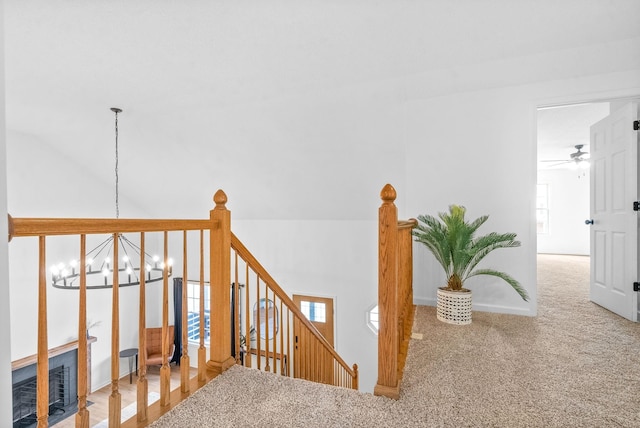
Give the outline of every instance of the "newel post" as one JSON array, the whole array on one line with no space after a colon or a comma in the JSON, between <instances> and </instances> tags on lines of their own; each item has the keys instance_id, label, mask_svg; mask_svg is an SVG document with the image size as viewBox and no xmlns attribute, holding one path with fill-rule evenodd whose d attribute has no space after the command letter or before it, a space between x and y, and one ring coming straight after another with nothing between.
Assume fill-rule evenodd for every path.
<instances>
[{"instance_id":1,"label":"newel post","mask_svg":"<svg viewBox=\"0 0 640 428\"><path fill-rule=\"evenodd\" d=\"M395 189L390 184L386 184L381 191L380 195L383 202L379 209L379 235L378 244L379 250L378 273L378 299L379 321L378 344L378 379L374 389L374 394L397 399L399 395L398 362L399 343L398 338L398 307L397 284L398 273L397 262L398 240L398 222L397 209L394 203L397 195Z\"/></svg>"},{"instance_id":2,"label":"newel post","mask_svg":"<svg viewBox=\"0 0 640 428\"><path fill-rule=\"evenodd\" d=\"M231 282L231 259L230 255L231 247L231 212L226 208L227 196L222 190L218 190L215 194L213 199L216 205L214 209L210 211L211 226L210 235L210 304L211 311L210 326L210 358L207 364L208 368L217 374L222 373L234 364L235 360L231 355L231 314L230 310L231 300L230 286Z\"/></svg>"}]
</instances>

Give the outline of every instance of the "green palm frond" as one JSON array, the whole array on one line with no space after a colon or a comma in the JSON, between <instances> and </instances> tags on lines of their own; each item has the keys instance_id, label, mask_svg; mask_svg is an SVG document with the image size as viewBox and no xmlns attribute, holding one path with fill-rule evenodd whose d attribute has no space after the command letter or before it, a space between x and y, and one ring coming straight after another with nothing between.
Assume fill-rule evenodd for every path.
<instances>
[{"instance_id":1,"label":"green palm frond","mask_svg":"<svg viewBox=\"0 0 640 428\"><path fill-rule=\"evenodd\" d=\"M419 224L413 231L413 235L416 237L416 241L425 245L434 255L445 271L448 277L450 274L450 260L451 254L446 236L447 232L443 225L435 217L428 215L421 215L417 218L425 225Z\"/></svg>"},{"instance_id":2,"label":"green palm frond","mask_svg":"<svg viewBox=\"0 0 640 428\"><path fill-rule=\"evenodd\" d=\"M466 267L463 276L463 280L469 277L470 272L472 272L481 260L482 260L490 253L496 249L503 248L516 247L520 246L520 242L515 240L516 234L512 233L499 234L492 232L475 240L470 251L473 255Z\"/></svg>"},{"instance_id":3,"label":"green palm frond","mask_svg":"<svg viewBox=\"0 0 640 428\"><path fill-rule=\"evenodd\" d=\"M521 296L523 300L528 301L529 297L526 291L519 282L509 275L503 272L498 271L491 269L478 269L470 274L469 277L480 275L488 275L497 277L502 279L512 286L517 293Z\"/></svg>"},{"instance_id":4,"label":"green palm frond","mask_svg":"<svg viewBox=\"0 0 640 428\"><path fill-rule=\"evenodd\" d=\"M490 269L482 269L474 270L479 263L490 253L496 249L521 246L514 233L506 233L500 234L494 232L475 238L476 231L488 220L488 216L482 216L470 222L465 221L466 207L457 205L451 205L448 212L439 212L437 218L430 215L418 215L419 223L412 233L416 241L422 243L432 252L436 259L443 268L449 281L448 285L454 289L460 289L464 281L470 277L480 275L489 275L498 277L509 283L520 296L526 301L528 297L525 289L514 279L505 273ZM450 279L456 277L456 282Z\"/></svg>"}]
</instances>

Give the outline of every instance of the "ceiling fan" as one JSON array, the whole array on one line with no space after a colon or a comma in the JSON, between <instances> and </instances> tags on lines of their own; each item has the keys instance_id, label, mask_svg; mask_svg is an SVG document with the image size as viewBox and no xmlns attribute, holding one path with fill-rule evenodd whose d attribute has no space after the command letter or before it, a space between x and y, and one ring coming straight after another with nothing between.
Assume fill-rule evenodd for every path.
<instances>
[{"instance_id":1,"label":"ceiling fan","mask_svg":"<svg viewBox=\"0 0 640 428\"><path fill-rule=\"evenodd\" d=\"M582 151L584 144L579 144L574 146L576 152L570 154L569 159L543 160L539 162L553 162L553 164L546 166L550 168L558 166L565 165L572 167L576 166L583 168L588 168L589 164L588 158L588 152Z\"/></svg>"}]
</instances>

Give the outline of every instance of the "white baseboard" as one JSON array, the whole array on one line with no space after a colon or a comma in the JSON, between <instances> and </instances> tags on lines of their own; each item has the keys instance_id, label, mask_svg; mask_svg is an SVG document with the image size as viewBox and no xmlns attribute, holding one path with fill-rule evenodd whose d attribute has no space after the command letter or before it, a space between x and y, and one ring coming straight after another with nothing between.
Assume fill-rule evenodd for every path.
<instances>
[{"instance_id":1,"label":"white baseboard","mask_svg":"<svg viewBox=\"0 0 640 428\"><path fill-rule=\"evenodd\" d=\"M474 311L496 313L525 316L535 316L535 314L531 314L530 310L526 308L521 308L508 306L496 305L481 303L473 303L472 310ZM414 297L414 305L431 306L436 306L437 302L436 298L418 297Z\"/></svg>"}]
</instances>

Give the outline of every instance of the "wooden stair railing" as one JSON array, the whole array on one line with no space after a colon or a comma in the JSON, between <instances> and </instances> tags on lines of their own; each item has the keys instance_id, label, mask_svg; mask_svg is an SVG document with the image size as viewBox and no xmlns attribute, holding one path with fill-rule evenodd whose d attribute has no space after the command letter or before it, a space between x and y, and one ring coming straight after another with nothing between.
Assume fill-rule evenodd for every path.
<instances>
[{"instance_id":1,"label":"wooden stair railing","mask_svg":"<svg viewBox=\"0 0 640 428\"><path fill-rule=\"evenodd\" d=\"M232 234L231 241L235 262L233 283L238 296L241 283L245 295L235 300L238 308L234 313L244 312L244 320L236 316L234 320L238 334L235 341L235 355L240 363L240 354L244 355L243 365L250 367L254 366L274 373L347 388L358 389L358 372L356 363L351 369L317 329L236 236ZM251 345L252 326L255 331L255 345ZM246 349L241 349L241 335L245 337ZM239 310L244 299L244 310Z\"/></svg>"},{"instance_id":2,"label":"wooden stair railing","mask_svg":"<svg viewBox=\"0 0 640 428\"><path fill-rule=\"evenodd\" d=\"M78 411L76 415L76 427L88 428L90 419L87 404L86 312L87 304L86 240L88 235L111 235L115 238L124 233L139 237L141 269L145 268L144 257L146 244L150 234L161 235L164 258L162 304L163 365L160 370L160 399L151 405L147 403L148 391L145 354L146 332L146 284L144 270L140 274L140 290L138 334L139 360L139 375L137 383L137 415L121 425L121 397L118 386L120 375L119 359L120 343L120 299L118 283L118 239L114 239L111 340L111 393L109 397L109 428L145 426L158 418L211 379L239 360L240 328L242 324L236 310L234 322L236 336L234 358L231 347L231 272L234 271L234 292L239 295L239 260L244 261L246 277L245 300L247 345L250 337L249 311L252 295L250 289L256 290L255 302L259 304L261 298L270 300L280 315L261 322L261 316L269 317L269 307L256 313L258 339L255 351L258 369L265 361L265 370L321 382L358 389L357 365L350 369L266 271L230 231L230 213L225 206L228 197L220 190L214 196L215 207L207 220L182 220L13 218L9 216L9 240L20 237L38 237L38 266L37 419L37 428L48 427L49 399L47 281L46 242L57 236L78 236L79 283L78 318ZM187 260L195 255L198 260L198 274L190 276L199 278L200 296L204 296L205 264L209 264L211 318L210 323L210 356L206 358L204 323L200 323L200 340L198 352L198 375L189 380L190 361L186 328L182 329L181 363L181 386L172 391L168 364L169 342L168 336L169 318L168 299L169 251L170 233L172 238L182 235L182 259L176 260L175 266L182 265L183 284L190 278ZM182 306L182 325L187 326L187 298L183 293ZM204 299L200 299L199 318L205 320ZM247 365L251 364L252 352L247 352ZM208 234L209 241L208 253L204 244ZM198 245L189 244L194 234ZM254 275L253 285L249 283L250 273ZM298 341L294 342L294 330ZM235 256L231 265L232 252Z\"/></svg>"},{"instance_id":3,"label":"wooden stair railing","mask_svg":"<svg viewBox=\"0 0 640 428\"><path fill-rule=\"evenodd\" d=\"M395 399L399 399L400 382L404 368L413 321L414 312L412 282L413 269L412 250L412 230L417 224L417 220L398 221L397 209L394 203L397 195L394 187L387 183L381 191L382 204L379 210L379 224L378 301L379 322L378 341L378 379L373 393Z\"/></svg>"}]
</instances>

